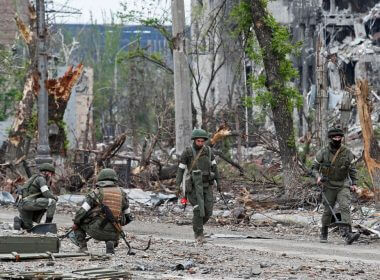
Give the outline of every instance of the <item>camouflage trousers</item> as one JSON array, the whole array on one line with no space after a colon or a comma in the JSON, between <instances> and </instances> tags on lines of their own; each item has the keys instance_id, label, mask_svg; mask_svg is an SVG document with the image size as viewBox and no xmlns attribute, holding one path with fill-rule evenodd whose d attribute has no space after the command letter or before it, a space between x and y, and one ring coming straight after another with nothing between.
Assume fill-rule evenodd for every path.
<instances>
[{"instance_id":1,"label":"camouflage trousers","mask_svg":"<svg viewBox=\"0 0 380 280\"><path fill-rule=\"evenodd\" d=\"M86 220L78 225L78 229L74 231L77 240L81 247L86 246L86 239L87 235L88 235L96 240L103 241L113 241L118 242L120 235L117 233L112 224L108 223L104 224L104 228L102 224L103 220L104 219L99 217L91 220Z\"/></svg>"},{"instance_id":2,"label":"camouflage trousers","mask_svg":"<svg viewBox=\"0 0 380 280\"><path fill-rule=\"evenodd\" d=\"M42 216L46 213L46 218L53 218L55 213L56 207L56 200L49 198L36 198L38 199L25 200L21 202L18 208L22 222L22 227L25 229L31 229L33 226L33 222L40 223Z\"/></svg>"},{"instance_id":3,"label":"camouflage trousers","mask_svg":"<svg viewBox=\"0 0 380 280\"><path fill-rule=\"evenodd\" d=\"M189 201L194 208L193 209L193 220L192 218L193 229L195 237L197 237L203 234L203 226L209 219L212 215L213 211L213 198L212 187L207 183L203 183L203 190L204 212L204 216L201 215L201 210L199 207L198 203L197 194L195 190L195 188L190 192L186 195Z\"/></svg>"},{"instance_id":4,"label":"camouflage trousers","mask_svg":"<svg viewBox=\"0 0 380 280\"><path fill-rule=\"evenodd\" d=\"M347 187L337 188L339 189L326 187L323 190L328 202L333 209L337 201L339 205L339 211L341 214L341 218L342 222L346 223L351 225L351 213L350 215L351 196L350 189ZM328 206L324 203L324 211L322 217L322 227L329 226L331 222L332 214Z\"/></svg>"}]
</instances>

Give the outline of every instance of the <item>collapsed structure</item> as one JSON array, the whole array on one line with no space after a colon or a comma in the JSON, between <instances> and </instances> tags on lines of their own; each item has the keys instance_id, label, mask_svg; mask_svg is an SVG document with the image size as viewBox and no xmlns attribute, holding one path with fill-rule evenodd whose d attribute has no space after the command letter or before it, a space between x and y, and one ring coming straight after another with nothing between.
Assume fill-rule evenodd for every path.
<instances>
[{"instance_id":1,"label":"collapsed structure","mask_svg":"<svg viewBox=\"0 0 380 280\"><path fill-rule=\"evenodd\" d=\"M278 22L289 27L293 42L303 42L301 56L293 58L295 66L299 72L299 79L295 82L304 98L303 109L295 112L294 119L301 137L309 131L315 131L319 145L323 145L326 138L328 124L340 125L347 133L349 122L358 123L357 114L353 102L355 80L364 78L368 80L373 93L376 98L380 89L380 83L378 79L380 67L380 4L375 0L279 0L268 2L268 8ZM226 1L216 0L214 1L192 1L193 14L201 11L201 18L213 18L211 23L203 21L203 25L199 28L199 20L192 23L192 42L203 42L197 37L197 31L204 29L208 32L209 40L204 43L206 51L201 54L196 61L198 69L202 70L202 81L195 85L200 92L206 92L208 109L217 112L243 98L250 91L244 86L246 81L245 77L238 74L244 62L247 76L252 72L255 76L263 72L263 66L249 62L237 45L232 36L222 35L229 32L228 24L219 23L220 27L212 29L212 23L227 19L232 9L239 1L232 0ZM197 99L197 91L193 89L193 99L194 105L198 112L198 117L204 113ZM213 69L207 69L204 65L214 65ZM209 30L218 30L213 34ZM246 116L248 122L252 116ZM219 11L223 9L224 15Z\"/></svg>"},{"instance_id":2,"label":"collapsed structure","mask_svg":"<svg viewBox=\"0 0 380 280\"><path fill-rule=\"evenodd\" d=\"M303 116L300 121L305 134L308 125L306 119L315 110L315 122L313 126L317 129L317 138L321 145L326 137L328 123L333 124L338 124L347 131L349 122L357 122L356 111L352 106L355 81L363 78L368 80L375 97L380 89L380 84L377 78L380 70L380 4L376 4L377 1L337 0L303 0L299 1L276 1L288 6L287 10L292 12L295 17L287 17L292 21L283 23L289 24L292 31L294 41L304 41L302 55L295 63L300 73L299 87L305 99ZM276 16L276 9L273 10L274 16Z\"/></svg>"}]
</instances>

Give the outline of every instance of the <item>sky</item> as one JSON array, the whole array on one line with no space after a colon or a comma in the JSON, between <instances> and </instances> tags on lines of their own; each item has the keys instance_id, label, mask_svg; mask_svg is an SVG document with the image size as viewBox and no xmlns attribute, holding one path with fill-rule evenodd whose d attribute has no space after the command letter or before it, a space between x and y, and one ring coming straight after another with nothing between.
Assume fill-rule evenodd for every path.
<instances>
[{"instance_id":1,"label":"sky","mask_svg":"<svg viewBox=\"0 0 380 280\"><path fill-rule=\"evenodd\" d=\"M80 15L68 15L62 13L63 17L57 17L57 23L91 23L91 13L93 18L98 24L109 23L111 18L109 14L113 13L115 14L119 11L124 11L120 3L121 1L127 4L128 10L133 10L144 14L145 15L153 15L157 17L165 16L165 12L170 17L170 10L171 0L53 0L56 9L66 4L68 6L79 10L83 13ZM190 4L191 0L184 0L185 2L186 17L188 17L190 10ZM136 22L131 22L132 24Z\"/></svg>"}]
</instances>

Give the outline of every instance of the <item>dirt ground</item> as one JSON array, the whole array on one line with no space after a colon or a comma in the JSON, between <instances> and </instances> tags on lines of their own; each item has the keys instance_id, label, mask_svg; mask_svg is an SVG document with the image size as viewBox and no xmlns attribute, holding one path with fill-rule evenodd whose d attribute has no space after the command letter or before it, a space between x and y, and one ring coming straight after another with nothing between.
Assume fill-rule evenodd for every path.
<instances>
[{"instance_id":1,"label":"dirt ground","mask_svg":"<svg viewBox=\"0 0 380 280\"><path fill-rule=\"evenodd\" d=\"M116 254L107 260L93 260L89 257L49 260L27 261L17 263L11 262L0 262L0 271L45 271L66 272L81 268L104 267L129 270L132 274L132 279L322 279L380 279L380 241L362 238L360 243L349 246L344 243L337 233L331 232L328 244L321 244L318 240L317 225L301 226L296 224L270 223L266 222L241 224L227 223L221 224L215 217L205 229L210 236L202 247L194 245L191 224L191 211L179 214L171 213L164 215L158 211L148 216L137 215L136 220L124 228L133 247L143 248L151 236L152 240L151 249L145 252L139 251L133 256L128 256L125 244L121 243L116 250ZM73 211L60 210L55 218L61 234L70 227ZM0 224L5 228L12 223L13 217L17 212L10 207L2 207L0 214ZM91 253L105 253L105 243L90 240L88 245ZM68 239L62 241L60 252L71 252L77 249ZM3 230L2 234L12 234L12 230Z\"/></svg>"}]
</instances>

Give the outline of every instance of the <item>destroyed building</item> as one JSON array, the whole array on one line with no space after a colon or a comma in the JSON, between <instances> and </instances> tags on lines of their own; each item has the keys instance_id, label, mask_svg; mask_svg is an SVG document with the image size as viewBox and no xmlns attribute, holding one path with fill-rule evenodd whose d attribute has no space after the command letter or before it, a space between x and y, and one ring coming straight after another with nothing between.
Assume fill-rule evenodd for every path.
<instances>
[{"instance_id":1,"label":"destroyed building","mask_svg":"<svg viewBox=\"0 0 380 280\"><path fill-rule=\"evenodd\" d=\"M269 3L269 8L277 20L281 23L289 26L293 37L293 42L302 41L303 47L301 56L295 59L295 65L300 74L298 85L304 97L304 115L299 111L300 134L306 133L307 127L305 116L309 115L311 109L315 117L314 127L323 127L317 133L319 140L324 139L327 132L327 119L331 120L328 124L340 124L346 131L350 122L356 122L355 111L352 107L354 86L357 79L368 79L373 92L377 96L380 90L380 84L378 79L380 67L380 4L375 0L362 1L358 0L301 0L295 1L282 0Z\"/></svg>"},{"instance_id":2,"label":"destroyed building","mask_svg":"<svg viewBox=\"0 0 380 280\"><path fill-rule=\"evenodd\" d=\"M380 5L377 0L277 0L268 2L268 8L278 22L289 27L293 42L303 42L301 56L293 58L294 65L299 72L299 79L295 82L304 98L304 105L302 109L295 113L295 123L300 137L308 131L317 129L317 139L320 145L326 137L328 125L339 125L347 131L350 124L358 123L353 94L356 79L368 79L374 96L378 96L380 88L380 83L378 79L380 67ZM210 91L208 98L208 103L219 110L227 106L231 100L231 91L229 87L235 83L236 96L232 99L239 100L246 90L242 85L241 80L235 78L237 65L243 63L235 49L232 53L222 49L217 57L216 64L225 53L226 60L215 75L214 80L209 86L207 81L212 75L212 70L202 69L203 79L199 87L210 87ZM193 5L202 2L204 18L217 8L224 1L192 1ZM255 75L262 73L264 67L245 61L248 76L250 71ZM201 65L206 64L210 57L207 53L199 58ZM229 45L228 41L232 39L224 36L225 45ZM235 5L238 1L227 1L228 5ZM315 122L307 124L308 116ZM257 114L257 109L252 111L253 115ZM195 101L195 107L200 111ZM231 8L227 7L227 14ZM231 59L235 63L228 63Z\"/></svg>"}]
</instances>

